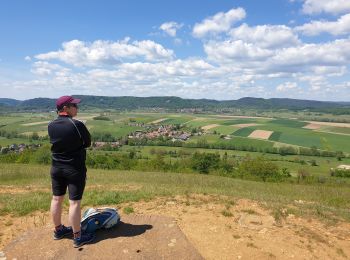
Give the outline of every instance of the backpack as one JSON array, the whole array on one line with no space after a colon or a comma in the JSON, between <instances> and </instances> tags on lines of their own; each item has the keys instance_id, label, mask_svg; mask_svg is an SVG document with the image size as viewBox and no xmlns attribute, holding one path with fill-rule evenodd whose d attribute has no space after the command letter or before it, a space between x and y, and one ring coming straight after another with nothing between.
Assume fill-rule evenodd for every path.
<instances>
[{"instance_id":1,"label":"backpack","mask_svg":"<svg viewBox=\"0 0 350 260\"><path fill-rule=\"evenodd\" d=\"M107 207L103 208L90 208L84 211L82 219L81 222L81 231L84 232L88 233L92 233L99 229L109 229L113 227L118 225L120 222L120 217L116 209L114 208L110 208Z\"/></svg>"}]
</instances>

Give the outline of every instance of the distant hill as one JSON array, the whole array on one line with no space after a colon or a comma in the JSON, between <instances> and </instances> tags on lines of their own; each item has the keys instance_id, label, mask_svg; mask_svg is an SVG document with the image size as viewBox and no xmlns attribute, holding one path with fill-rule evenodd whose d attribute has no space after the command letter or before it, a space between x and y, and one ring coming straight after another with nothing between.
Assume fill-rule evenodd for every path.
<instances>
[{"instance_id":1,"label":"distant hill","mask_svg":"<svg viewBox=\"0 0 350 260\"><path fill-rule=\"evenodd\" d=\"M0 98L0 103L1 105L10 106L15 106L21 103L21 101L14 99L4 98Z\"/></svg>"},{"instance_id":2,"label":"distant hill","mask_svg":"<svg viewBox=\"0 0 350 260\"><path fill-rule=\"evenodd\" d=\"M309 100L305 100L282 98L274 98L268 99L247 97L236 100L230 100L220 101L208 99L185 99L171 96L165 97L137 97L127 96L117 97L101 96L79 95L74 96L82 99L81 107L88 109L116 109L120 110L149 109L167 109L171 110L190 109L195 109L205 111L215 111L229 109L252 109L275 110L285 109L300 110L307 110L335 112L348 114L350 109L350 102L330 102ZM46 110L55 110L55 99L45 98L37 98L21 101L13 99L4 98L0 98L0 106L10 108L17 111Z\"/></svg>"}]
</instances>

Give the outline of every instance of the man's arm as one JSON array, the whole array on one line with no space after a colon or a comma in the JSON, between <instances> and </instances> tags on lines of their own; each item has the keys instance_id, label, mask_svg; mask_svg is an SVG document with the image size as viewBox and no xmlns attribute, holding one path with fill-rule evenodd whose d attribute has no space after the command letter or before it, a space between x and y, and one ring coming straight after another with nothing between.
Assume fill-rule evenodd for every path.
<instances>
[{"instance_id":1,"label":"man's arm","mask_svg":"<svg viewBox=\"0 0 350 260\"><path fill-rule=\"evenodd\" d=\"M76 124L79 129L79 130L81 134L82 139L84 143L84 148L87 148L91 146L91 136L88 130L85 125L85 124L80 121L79 122L78 119Z\"/></svg>"}]
</instances>

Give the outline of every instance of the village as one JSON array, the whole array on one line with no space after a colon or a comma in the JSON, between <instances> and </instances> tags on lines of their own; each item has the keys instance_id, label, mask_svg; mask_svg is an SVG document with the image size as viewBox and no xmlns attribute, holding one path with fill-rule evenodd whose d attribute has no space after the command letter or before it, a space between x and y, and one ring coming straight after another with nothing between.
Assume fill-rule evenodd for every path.
<instances>
[{"instance_id":1,"label":"village","mask_svg":"<svg viewBox=\"0 0 350 260\"><path fill-rule=\"evenodd\" d=\"M141 123L131 122L126 124L129 126L138 127L144 128L144 130L137 130L128 134L127 139L150 139L148 140L156 139L160 137L165 137L173 141L173 142L178 141L186 141L192 136L197 135L201 135L204 133L200 131L195 133L191 133L187 131L182 130L181 125L163 125L149 124ZM92 145L93 149L99 149L104 148L107 146L111 148L116 148L121 146L125 143L121 141L110 142L94 141Z\"/></svg>"}]
</instances>

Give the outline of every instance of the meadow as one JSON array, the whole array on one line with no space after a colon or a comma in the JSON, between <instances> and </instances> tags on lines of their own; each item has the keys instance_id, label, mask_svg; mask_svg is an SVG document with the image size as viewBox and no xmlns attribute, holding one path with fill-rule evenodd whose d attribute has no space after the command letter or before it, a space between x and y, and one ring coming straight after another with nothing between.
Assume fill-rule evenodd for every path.
<instances>
[{"instance_id":1,"label":"meadow","mask_svg":"<svg viewBox=\"0 0 350 260\"><path fill-rule=\"evenodd\" d=\"M348 185L311 185L283 183L266 183L228 178L219 176L192 174L152 172L102 170L88 169L88 181L82 206L115 205L123 203L143 200L147 201L157 197L173 197L177 195L196 194L227 196L232 199L246 198L260 202L272 210L284 208L297 215L308 215L321 218L325 220L332 221L340 218L350 220L349 202L350 190ZM6 214L25 215L35 211L48 211L51 196L50 187L49 166L7 164L0 164L0 182L3 190L8 192L0 192L0 214ZM300 203L302 201L308 203Z\"/></svg>"}]
</instances>

